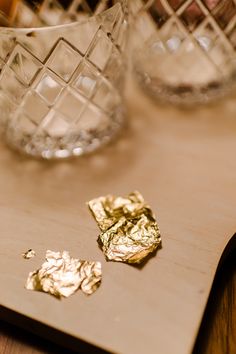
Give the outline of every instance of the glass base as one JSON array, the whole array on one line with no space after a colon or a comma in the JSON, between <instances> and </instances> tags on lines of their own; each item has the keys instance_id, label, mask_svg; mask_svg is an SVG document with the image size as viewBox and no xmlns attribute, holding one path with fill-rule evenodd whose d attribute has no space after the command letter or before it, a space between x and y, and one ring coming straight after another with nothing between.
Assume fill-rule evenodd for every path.
<instances>
[{"instance_id":1,"label":"glass base","mask_svg":"<svg viewBox=\"0 0 236 354\"><path fill-rule=\"evenodd\" d=\"M134 71L134 75L139 85L145 93L155 100L178 105L187 106L191 106L195 104L206 104L229 95L236 90L236 85L232 78L223 82L211 82L205 85L201 86L196 86L185 84L181 84L174 86L166 84L162 80L155 77L150 77L147 73L140 71L136 68Z\"/></svg>"},{"instance_id":2,"label":"glass base","mask_svg":"<svg viewBox=\"0 0 236 354\"><path fill-rule=\"evenodd\" d=\"M12 125L7 128L6 135L6 141L9 146L15 150L33 157L51 160L52 159L63 159L72 157L76 157L93 152L102 146L108 143L117 136L125 121L125 112L124 108L119 108L113 116L109 118L109 123L104 130L94 131L96 130L86 131L82 131L79 133L72 132L62 137L56 137L48 136L47 134L39 133L30 136L29 134L24 134Z\"/></svg>"},{"instance_id":3,"label":"glass base","mask_svg":"<svg viewBox=\"0 0 236 354\"><path fill-rule=\"evenodd\" d=\"M195 33L195 37L189 33L185 35L179 30L173 33L175 29L166 25L170 31L166 34L160 31L154 34L144 43L143 48L140 47L134 50L133 61L134 70L139 82L146 92L156 99L163 100L178 104L190 105L196 103L205 103L224 96L230 92L235 85L236 77L236 72L235 65L236 61L234 53L228 48L224 42L220 42L216 44L213 34L204 30L201 34Z\"/></svg>"}]
</instances>

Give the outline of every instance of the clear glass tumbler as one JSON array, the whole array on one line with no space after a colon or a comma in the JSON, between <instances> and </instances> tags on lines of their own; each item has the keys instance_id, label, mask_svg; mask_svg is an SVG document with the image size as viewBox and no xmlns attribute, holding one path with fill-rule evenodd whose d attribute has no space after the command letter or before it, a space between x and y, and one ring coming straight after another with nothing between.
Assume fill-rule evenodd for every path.
<instances>
[{"instance_id":1,"label":"clear glass tumbler","mask_svg":"<svg viewBox=\"0 0 236 354\"><path fill-rule=\"evenodd\" d=\"M60 0L29 1L11 1L13 8L8 8L7 17L6 12L0 16L1 24L6 27L0 27L0 107L1 113L0 117L2 132L11 146L30 155L46 158L61 158L80 155L93 150L112 138L122 124L123 118L123 87L126 67L125 52L127 33L127 0L106 1Z\"/></svg>"},{"instance_id":2,"label":"clear glass tumbler","mask_svg":"<svg viewBox=\"0 0 236 354\"><path fill-rule=\"evenodd\" d=\"M133 0L130 4L134 20L133 27L133 60L134 70L138 79L145 90L155 98L162 99L177 103L189 104L196 102L205 102L226 94L235 88L236 76L236 0Z\"/></svg>"}]
</instances>

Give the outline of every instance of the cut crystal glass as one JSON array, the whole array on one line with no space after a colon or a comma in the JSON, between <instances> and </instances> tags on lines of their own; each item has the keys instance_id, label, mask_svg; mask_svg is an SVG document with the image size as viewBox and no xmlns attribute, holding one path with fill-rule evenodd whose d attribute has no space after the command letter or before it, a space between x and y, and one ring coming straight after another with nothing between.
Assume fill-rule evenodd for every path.
<instances>
[{"instance_id":1,"label":"cut crystal glass","mask_svg":"<svg viewBox=\"0 0 236 354\"><path fill-rule=\"evenodd\" d=\"M90 152L114 136L123 122L123 86L126 68L124 54L126 47L127 32L128 26L127 21L128 13L126 0L102 0L98 1L72 0L57 0L32 1L27 0L17 2L17 9L6 14L0 16L1 25L0 32L0 93L1 129L12 147L37 157L50 158L61 158Z\"/></svg>"},{"instance_id":2,"label":"cut crystal glass","mask_svg":"<svg viewBox=\"0 0 236 354\"><path fill-rule=\"evenodd\" d=\"M137 77L145 91L155 98L167 100L176 103L187 104L197 102L206 102L225 95L235 89L236 67L236 0L134 0L129 4L134 19L133 52L133 65Z\"/></svg>"}]
</instances>

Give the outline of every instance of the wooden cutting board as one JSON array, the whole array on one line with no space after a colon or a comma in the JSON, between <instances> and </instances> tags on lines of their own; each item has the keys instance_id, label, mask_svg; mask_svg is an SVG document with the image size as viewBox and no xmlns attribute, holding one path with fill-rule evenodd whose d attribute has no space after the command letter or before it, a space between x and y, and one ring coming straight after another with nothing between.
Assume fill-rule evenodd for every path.
<instances>
[{"instance_id":1,"label":"wooden cutting board","mask_svg":"<svg viewBox=\"0 0 236 354\"><path fill-rule=\"evenodd\" d=\"M128 110L129 124L116 142L94 154L71 161L63 161L56 163L37 161L20 156L1 144L0 149L0 219L1 227L0 250L0 317L17 323L38 333L50 336L58 334L54 339L60 341L63 333L69 335L67 345L82 348L80 340L108 351L125 354L190 354L196 337L218 263L225 248L236 231L236 101L233 97L211 106L185 110L170 106L156 105L130 85L129 89ZM153 209L157 216L163 239L163 248L141 268L119 263L106 262L96 242L99 231L86 206L86 202L95 197L108 194L125 195L134 190L139 190ZM101 261L103 268L103 281L98 291L89 298L79 292L68 299L60 301L44 293L27 291L24 286L28 273L42 265L46 249L56 250L68 250L73 257ZM27 261L22 258L21 253L32 247L38 253L35 258Z\"/></svg>"}]
</instances>

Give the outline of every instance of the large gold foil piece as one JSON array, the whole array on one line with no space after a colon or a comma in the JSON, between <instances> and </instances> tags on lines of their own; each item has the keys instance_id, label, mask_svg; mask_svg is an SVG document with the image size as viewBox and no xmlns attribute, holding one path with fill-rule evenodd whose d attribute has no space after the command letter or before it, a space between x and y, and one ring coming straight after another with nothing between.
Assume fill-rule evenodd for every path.
<instances>
[{"instance_id":1,"label":"large gold foil piece","mask_svg":"<svg viewBox=\"0 0 236 354\"><path fill-rule=\"evenodd\" d=\"M60 252L56 252L48 250L46 253L46 257L45 261L39 269L30 273L26 283L26 289L40 291L48 293L57 297L57 298L68 297L80 289L86 294L89 295L95 292L101 283L102 275L101 263L81 260L70 257L69 253L66 251Z\"/></svg>"},{"instance_id":2,"label":"large gold foil piece","mask_svg":"<svg viewBox=\"0 0 236 354\"><path fill-rule=\"evenodd\" d=\"M102 232L98 237L98 241L107 259L108 260L132 263L141 263L148 255L156 250L161 244L161 238L159 229L154 215L151 209L146 203L140 193L136 191L130 194L126 198L113 196L113 195L104 196L91 200L88 205Z\"/></svg>"}]
</instances>

